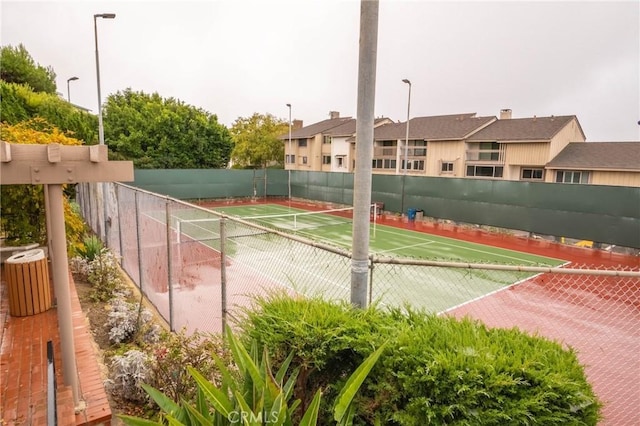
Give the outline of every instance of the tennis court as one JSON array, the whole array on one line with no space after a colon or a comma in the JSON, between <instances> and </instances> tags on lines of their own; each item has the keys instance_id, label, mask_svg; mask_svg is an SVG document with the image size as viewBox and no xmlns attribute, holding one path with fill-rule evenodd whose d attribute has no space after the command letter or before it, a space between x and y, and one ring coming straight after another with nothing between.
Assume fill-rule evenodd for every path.
<instances>
[{"instance_id":1,"label":"tennis court","mask_svg":"<svg viewBox=\"0 0 640 426\"><path fill-rule=\"evenodd\" d=\"M225 224L225 250L228 258L235 266L248 265L268 283L276 283L281 286L308 295L320 294L335 299L349 300L350 288L349 258L328 255L316 249L228 219ZM514 271L497 271L433 268L415 267L390 268L377 274L370 298L383 305L396 305L409 302L414 306L437 312L442 312L533 277L530 273ZM539 266L558 266L564 263L562 260L499 248L380 224L372 221L370 228L370 252L376 255L407 258L452 260L460 262L505 264ZM352 208L318 211L308 211L276 204L218 206L215 211L273 229L349 250L352 244ZM173 211L172 223L181 244L202 244L220 252L220 219L199 209Z\"/></svg>"}]
</instances>

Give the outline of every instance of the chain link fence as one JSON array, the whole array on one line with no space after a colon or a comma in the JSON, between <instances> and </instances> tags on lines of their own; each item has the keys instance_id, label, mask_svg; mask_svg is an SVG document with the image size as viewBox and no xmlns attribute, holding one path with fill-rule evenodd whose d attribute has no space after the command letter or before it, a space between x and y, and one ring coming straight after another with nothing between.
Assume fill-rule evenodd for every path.
<instances>
[{"instance_id":1,"label":"chain link fence","mask_svg":"<svg viewBox=\"0 0 640 426\"><path fill-rule=\"evenodd\" d=\"M105 189L106 204L104 224L94 202L95 191L90 184L83 184L78 191L78 199L85 217L93 229L106 229L106 244L121 257L122 268L174 330L220 332L227 322L239 317L255 298L277 291L308 297L318 296L334 300L350 301L351 259L349 252L220 214L198 206L121 184L109 184ZM381 307L408 307L458 317L469 316L495 327L514 327L555 340L576 350L598 395L605 404L603 425L640 425L640 415L635 409L640 403L640 386L637 380L640 363L640 264L604 268L598 265L568 265L558 268L506 265L475 264L370 256L369 301Z\"/></svg>"}]
</instances>

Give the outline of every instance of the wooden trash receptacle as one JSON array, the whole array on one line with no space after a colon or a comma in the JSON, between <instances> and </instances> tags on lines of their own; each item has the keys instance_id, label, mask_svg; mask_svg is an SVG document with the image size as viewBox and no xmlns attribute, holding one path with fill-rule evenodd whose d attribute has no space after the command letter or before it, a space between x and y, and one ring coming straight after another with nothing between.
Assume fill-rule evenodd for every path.
<instances>
[{"instance_id":1,"label":"wooden trash receptacle","mask_svg":"<svg viewBox=\"0 0 640 426\"><path fill-rule=\"evenodd\" d=\"M7 259L5 263L5 277L8 287L8 295L10 311L10 315L19 317L38 314L51 308L52 303L47 260L42 249L35 249L22 252L14 255Z\"/></svg>"}]
</instances>

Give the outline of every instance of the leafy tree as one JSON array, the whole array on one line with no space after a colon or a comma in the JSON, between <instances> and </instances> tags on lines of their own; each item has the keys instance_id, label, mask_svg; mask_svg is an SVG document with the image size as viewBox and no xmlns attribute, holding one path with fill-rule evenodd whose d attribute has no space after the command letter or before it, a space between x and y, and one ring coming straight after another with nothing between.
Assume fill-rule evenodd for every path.
<instances>
[{"instance_id":1,"label":"leafy tree","mask_svg":"<svg viewBox=\"0 0 640 426\"><path fill-rule=\"evenodd\" d=\"M70 104L56 95L43 92L36 92L27 85L0 81L0 95L2 99L2 107L1 116L3 123L15 125L20 122L36 117L44 118L48 124L52 125L69 135L88 144L97 143L97 132L98 126L97 117Z\"/></svg>"},{"instance_id":2,"label":"leafy tree","mask_svg":"<svg viewBox=\"0 0 640 426\"><path fill-rule=\"evenodd\" d=\"M24 46L21 43L18 47L6 46L2 47L0 53L0 77L3 81L28 85L36 92L44 92L52 94L56 94L56 85L55 81L56 75L52 67L44 67L36 63Z\"/></svg>"},{"instance_id":3,"label":"leafy tree","mask_svg":"<svg viewBox=\"0 0 640 426\"><path fill-rule=\"evenodd\" d=\"M173 98L164 99L157 93L149 94L127 90L110 95L107 99L103 112L105 131L105 138L114 159L132 160L136 168L222 168L227 166L233 144L228 129L217 121L217 117L199 108L193 107Z\"/></svg>"},{"instance_id":4,"label":"leafy tree","mask_svg":"<svg viewBox=\"0 0 640 426\"><path fill-rule=\"evenodd\" d=\"M42 185L2 185L0 191L1 200L0 231L9 242L18 244L30 242L46 243L46 236L44 194ZM32 144L42 144L57 143L65 145L80 145L81 141L68 136L41 118L36 118L14 125L3 124L0 128L0 139L11 143ZM65 197L64 201L66 234L69 249L73 250L78 247L82 236L86 230L78 212L73 209L69 201Z\"/></svg>"},{"instance_id":5,"label":"leafy tree","mask_svg":"<svg viewBox=\"0 0 640 426\"><path fill-rule=\"evenodd\" d=\"M274 164L281 168L283 167L284 147L281 140L277 136L283 134L287 129L288 124L285 120L279 119L270 114L265 115L254 113L251 117L245 118L241 117L236 120L232 126L231 132L235 145L232 155L234 162L241 167L260 167L264 168Z\"/></svg>"}]
</instances>

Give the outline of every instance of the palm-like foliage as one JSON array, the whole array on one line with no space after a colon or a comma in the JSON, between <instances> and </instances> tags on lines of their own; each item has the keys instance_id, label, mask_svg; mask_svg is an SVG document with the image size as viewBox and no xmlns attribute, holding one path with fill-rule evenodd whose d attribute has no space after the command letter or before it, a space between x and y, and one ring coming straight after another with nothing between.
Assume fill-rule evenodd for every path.
<instances>
[{"instance_id":1,"label":"palm-like foliage","mask_svg":"<svg viewBox=\"0 0 640 426\"><path fill-rule=\"evenodd\" d=\"M151 386L142 385L150 396L159 406L162 412L160 421L153 421L124 415L119 417L128 425L136 426L159 425L182 425L186 426L243 424L249 426L267 424L278 426L292 426L298 417L300 426L311 426L317 423L322 391L317 391L312 401L300 418L296 412L300 405L300 400L290 401L298 373L297 369L288 374L288 370L293 357L293 353L285 360L274 376L272 371L267 350L260 357L256 343L252 344L249 352L228 327L224 332L239 373L234 372L219 359L216 355L212 354L223 378L219 386L213 384L192 367L188 367L189 373L197 383L198 389L197 399L194 404L184 400L176 402ZM352 401L362 383L384 350L384 344L365 360L350 377L335 402L334 416L338 425L350 425L353 417Z\"/></svg>"}]
</instances>

